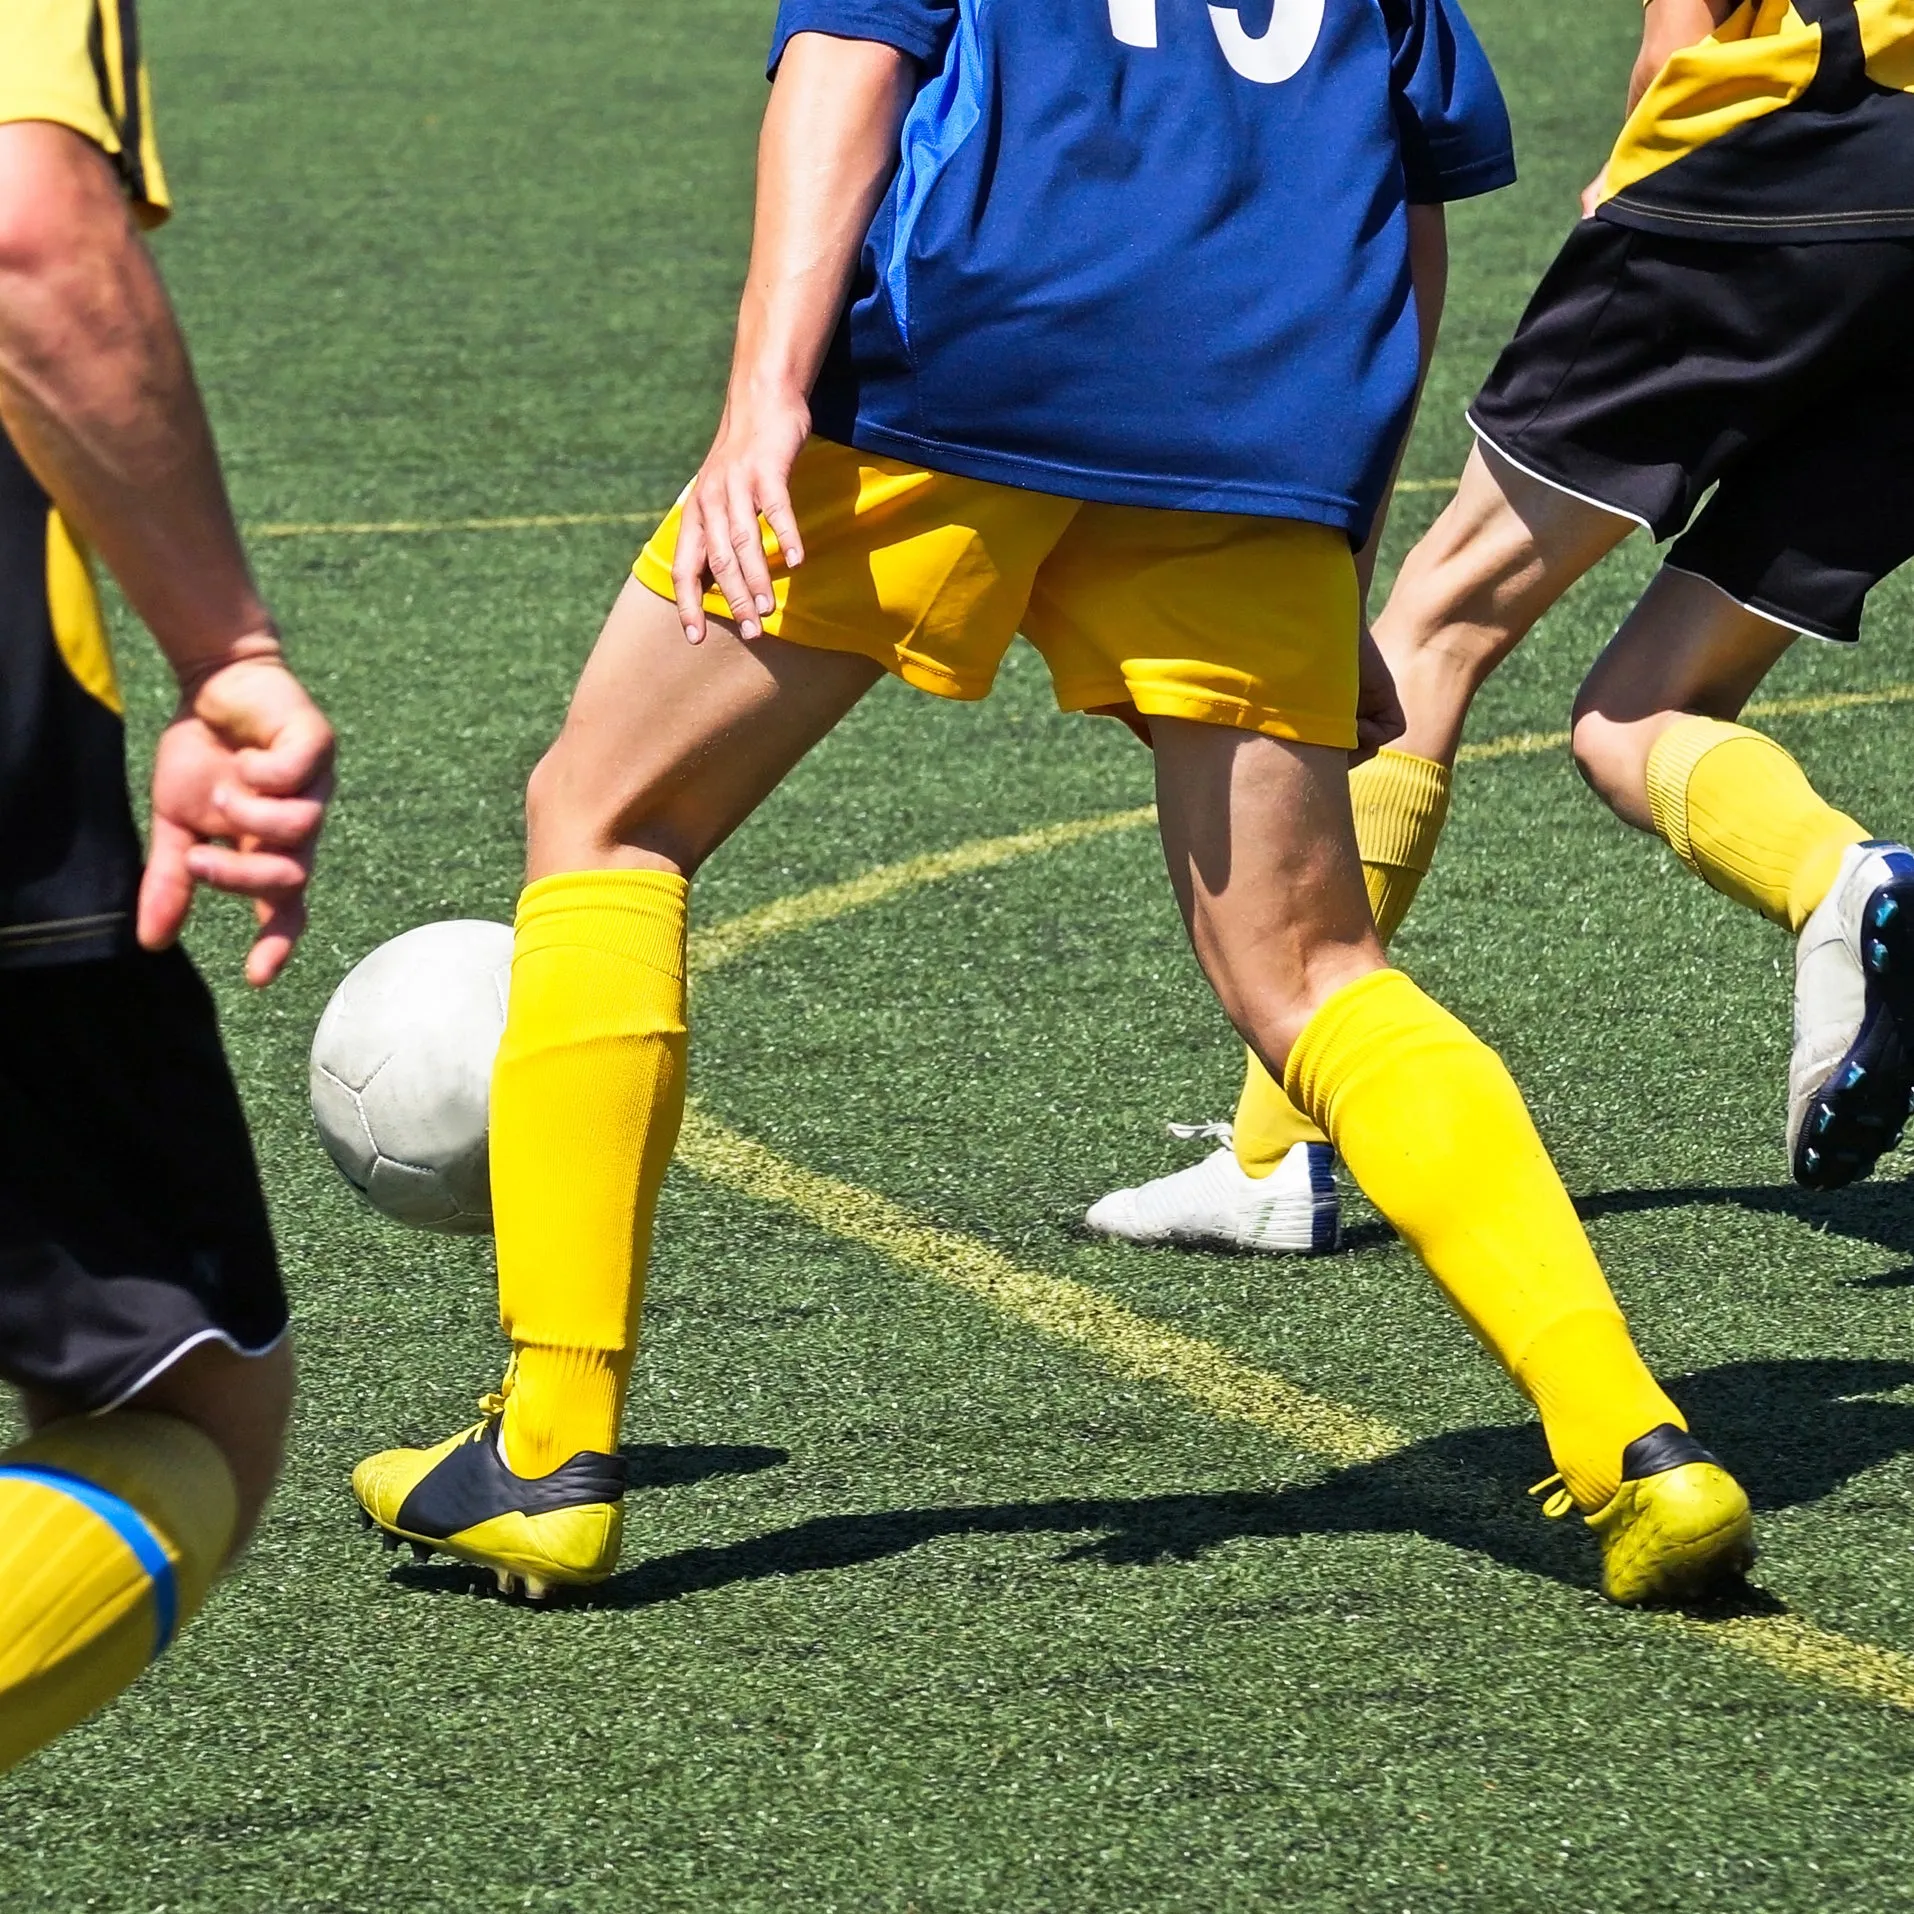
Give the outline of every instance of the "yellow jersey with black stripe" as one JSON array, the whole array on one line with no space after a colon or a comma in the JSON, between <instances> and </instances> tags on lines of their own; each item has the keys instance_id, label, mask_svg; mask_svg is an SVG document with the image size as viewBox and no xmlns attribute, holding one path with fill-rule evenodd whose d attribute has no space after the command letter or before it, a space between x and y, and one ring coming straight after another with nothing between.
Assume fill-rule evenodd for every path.
<instances>
[{"instance_id":1,"label":"yellow jersey with black stripe","mask_svg":"<svg viewBox=\"0 0 1914 1914\"><path fill-rule=\"evenodd\" d=\"M126 787L120 692L86 550L10 440L0 431L0 971L113 956L131 947L142 852ZM0 124L37 121L69 126L108 156L137 217L149 227L165 217L170 205L156 144L134 0L0 0Z\"/></svg>"},{"instance_id":2,"label":"yellow jersey with black stripe","mask_svg":"<svg viewBox=\"0 0 1914 1914\"><path fill-rule=\"evenodd\" d=\"M1914 0L1745 0L1711 37L1672 56L1627 121L1606 170L1600 216L1620 224L1674 236L1780 243L1914 235Z\"/></svg>"},{"instance_id":3,"label":"yellow jersey with black stripe","mask_svg":"<svg viewBox=\"0 0 1914 1914\"><path fill-rule=\"evenodd\" d=\"M136 0L0 0L0 123L37 120L67 125L93 142L110 158L143 225L157 225L171 208L154 132L150 85L142 58Z\"/></svg>"}]
</instances>

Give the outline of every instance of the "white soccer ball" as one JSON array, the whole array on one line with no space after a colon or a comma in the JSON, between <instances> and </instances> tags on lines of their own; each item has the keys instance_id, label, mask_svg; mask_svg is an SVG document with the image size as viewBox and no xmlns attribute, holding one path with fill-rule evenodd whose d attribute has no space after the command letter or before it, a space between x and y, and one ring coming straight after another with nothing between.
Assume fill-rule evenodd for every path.
<instances>
[{"instance_id":1,"label":"white soccer ball","mask_svg":"<svg viewBox=\"0 0 1914 1914\"><path fill-rule=\"evenodd\" d=\"M317 1026L310 1059L310 1098L321 1141L346 1180L383 1214L400 1223L460 1234L485 1234L492 1229L488 1142L490 1076L505 1020L513 935L509 925L457 919L423 926L386 942L361 961L340 983Z\"/></svg>"}]
</instances>

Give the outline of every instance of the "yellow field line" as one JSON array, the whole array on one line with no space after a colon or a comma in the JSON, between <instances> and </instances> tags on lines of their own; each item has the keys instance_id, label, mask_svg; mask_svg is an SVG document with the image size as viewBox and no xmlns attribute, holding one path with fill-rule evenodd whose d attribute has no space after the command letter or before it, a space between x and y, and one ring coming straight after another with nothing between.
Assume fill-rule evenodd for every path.
<instances>
[{"instance_id":1,"label":"yellow field line","mask_svg":"<svg viewBox=\"0 0 1914 1914\"><path fill-rule=\"evenodd\" d=\"M778 899L696 934L691 941L687 968L694 977L772 939L821 924L905 891L1102 835L1151 823L1156 816L1153 805L1054 825L1007 836L975 841L872 870L856 878Z\"/></svg>"},{"instance_id":2,"label":"yellow field line","mask_svg":"<svg viewBox=\"0 0 1914 1914\"><path fill-rule=\"evenodd\" d=\"M805 1169L713 1119L693 1102L687 1106L678 1153L689 1169L750 1198L785 1208L831 1236L866 1247L896 1264L960 1290L1010 1318L1083 1350L1125 1376L1169 1386L1222 1421L1249 1426L1340 1466L1370 1464L1402 1451L1408 1438L1393 1426L1241 1361L1219 1346L1154 1322L1088 1286L1018 1265L987 1243L922 1221L878 1193ZM1151 821L1153 807L1142 807L929 853L759 908L693 935L691 973L706 973L785 933L814 927L917 888ZM1714 1647L1730 1649L1787 1676L1914 1713L1914 1657L1823 1628L1795 1614L1705 1622L1674 1615L1654 1618ZM1763 715L1784 715L1914 699L1914 685L1772 703ZM1484 757L1552 747L1527 736L1487 742L1477 749Z\"/></svg>"},{"instance_id":3,"label":"yellow field line","mask_svg":"<svg viewBox=\"0 0 1914 1914\"><path fill-rule=\"evenodd\" d=\"M486 518L476 517L458 519L318 522L272 522L251 524L244 529L247 537L254 539L281 539L334 536L375 536L541 530L588 526L626 526L644 528L655 526L667 515L668 507L638 512L610 513L545 514Z\"/></svg>"},{"instance_id":4,"label":"yellow field line","mask_svg":"<svg viewBox=\"0 0 1914 1914\"><path fill-rule=\"evenodd\" d=\"M654 527L666 517L669 507L635 512L607 512L371 521L265 522L246 526L246 536L259 540L339 536L384 536L453 533L509 532L591 526ZM1457 479L1400 480L1394 490L1404 494L1453 492L1458 485Z\"/></svg>"},{"instance_id":5,"label":"yellow field line","mask_svg":"<svg viewBox=\"0 0 1914 1914\"><path fill-rule=\"evenodd\" d=\"M832 1237L872 1250L892 1263L957 1289L1027 1327L1086 1352L1125 1377L1169 1386L1221 1421L1250 1426L1307 1453L1343 1466L1376 1463L1407 1448L1409 1438L1391 1425L1245 1363L1216 1344L1171 1329L1080 1283L1020 1266L987 1243L922 1221L875 1192L804 1168L718 1122L693 1103L687 1106L678 1159L706 1179L795 1214ZM1914 1658L1825 1629L1793 1614L1703 1622L1673 1615L1655 1618L1717 1648L1728 1648L1784 1674L1914 1713Z\"/></svg>"},{"instance_id":6,"label":"yellow field line","mask_svg":"<svg viewBox=\"0 0 1914 1914\"><path fill-rule=\"evenodd\" d=\"M694 1105L688 1106L679 1147L680 1160L709 1179L791 1210L831 1235L873 1249L894 1263L940 1280L1059 1340L1087 1349L1127 1377L1170 1384L1221 1418L1254 1426L1312 1453L1345 1463L1373 1462L1401 1448L1406 1438L1388 1424L1315 1396L1279 1377L1249 1367L1216 1346L1152 1322L1088 1286L1017 1266L995 1249L973 1238L926 1224L873 1191L804 1169L717 1122Z\"/></svg>"},{"instance_id":7,"label":"yellow field line","mask_svg":"<svg viewBox=\"0 0 1914 1914\"><path fill-rule=\"evenodd\" d=\"M690 942L689 969L695 977L776 938L814 927L913 889L1111 833L1155 823L1156 807L1149 805L972 842L877 868L851 879L783 897L696 933ZM1749 717L1781 717L1914 701L1914 684L1895 684L1872 690L1770 701L1748 706ZM1458 761L1472 763L1544 753L1568 744L1568 732L1515 734L1461 746Z\"/></svg>"}]
</instances>

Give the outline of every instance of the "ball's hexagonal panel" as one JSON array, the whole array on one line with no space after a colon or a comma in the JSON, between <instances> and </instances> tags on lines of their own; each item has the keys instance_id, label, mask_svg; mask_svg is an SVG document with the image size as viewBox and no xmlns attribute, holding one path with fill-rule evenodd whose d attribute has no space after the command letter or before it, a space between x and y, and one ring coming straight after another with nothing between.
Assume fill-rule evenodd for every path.
<instances>
[{"instance_id":1,"label":"ball's hexagonal panel","mask_svg":"<svg viewBox=\"0 0 1914 1914\"><path fill-rule=\"evenodd\" d=\"M416 928L377 948L340 983L315 1032L309 1075L312 1108L322 1141L343 1175L383 1213L402 1224L480 1234L490 1228L488 1133L490 1075L504 1022L512 943L510 927L477 920L455 920Z\"/></svg>"},{"instance_id":2,"label":"ball's hexagonal panel","mask_svg":"<svg viewBox=\"0 0 1914 1914\"><path fill-rule=\"evenodd\" d=\"M345 1179L363 1193L368 1184L378 1152L364 1121L356 1093L328 1070L314 1063L309 1072L310 1092L314 1115L322 1143Z\"/></svg>"}]
</instances>

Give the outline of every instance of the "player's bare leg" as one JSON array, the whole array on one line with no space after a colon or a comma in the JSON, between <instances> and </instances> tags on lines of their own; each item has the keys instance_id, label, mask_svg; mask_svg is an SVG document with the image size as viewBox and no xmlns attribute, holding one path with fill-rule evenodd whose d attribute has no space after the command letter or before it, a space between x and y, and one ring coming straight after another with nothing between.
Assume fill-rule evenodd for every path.
<instances>
[{"instance_id":1,"label":"player's bare leg","mask_svg":"<svg viewBox=\"0 0 1914 1914\"><path fill-rule=\"evenodd\" d=\"M518 914L510 1011L493 1083L491 1157L502 1316L514 1353L504 1388L483 1400L479 1424L431 1450L395 1450L367 1459L353 1475L361 1508L391 1539L453 1554L538 1597L555 1585L599 1581L616 1563L622 1530L622 1468L614 1451L636 1343L653 1212L682 1118L685 1030L684 954L688 882L701 864L883 674L869 659L760 637L746 642L733 622L710 617L693 645L672 602L628 582L585 669L562 733L533 775L528 792L529 880Z\"/></svg>"},{"instance_id":2,"label":"player's bare leg","mask_svg":"<svg viewBox=\"0 0 1914 1914\"><path fill-rule=\"evenodd\" d=\"M1605 1590L1623 1602L1679 1597L1738 1574L1753 1556L1747 1500L1735 1483L1688 1434L1680 1414L1642 1364L1569 1200L1500 1059L1384 961L1367 908L1341 752L1160 717L1152 721L1165 858L1196 949L1228 1015L1271 1073L1326 1132L1367 1194L1421 1258L1459 1312L1537 1406L1564 1486L1553 1512L1579 1507L1603 1543Z\"/></svg>"},{"instance_id":3,"label":"player's bare leg","mask_svg":"<svg viewBox=\"0 0 1914 1914\"><path fill-rule=\"evenodd\" d=\"M1914 1095L1914 856L1905 845L1875 840L1861 824L1824 801L1780 744L1735 722L1754 691L1797 634L1741 606L1709 581L1665 568L1593 668L1575 702L1574 749L1583 775L1624 822L1663 837L1697 876L1796 936L1794 1038L1789 1074L1786 1146L1793 1176L1808 1187L1835 1189L1866 1175L1899 1138Z\"/></svg>"},{"instance_id":4,"label":"player's bare leg","mask_svg":"<svg viewBox=\"0 0 1914 1914\"><path fill-rule=\"evenodd\" d=\"M1489 676L1571 586L1634 529L1634 522L1532 477L1480 443L1468 459L1456 494L1406 560L1373 633L1400 697L1406 729L1349 778L1369 907L1385 946L1404 920L1430 864L1447 816L1450 778L1471 702ZM1086 1215L1090 1228L1136 1242L1176 1241L1293 1253L1322 1253L1336 1246L1338 1204L1330 1151L1318 1127L1295 1106L1252 1049L1225 1147L1185 1169L1106 1195Z\"/></svg>"},{"instance_id":5,"label":"player's bare leg","mask_svg":"<svg viewBox=\"0 0 1914 1914\"><path fill-rule=\"evenodd\" d=\"M712 617L702 642L688 645L675 607L635 581L627 581L584 671L560 736L533 773L527 792L528 876L532 881L571 870L652 869L688 878L884 674L879 666L861 655L817 650L766 636L744 641L732 622Z\"/></svg>"},{"instance_id":6,"label":"player's bare leg","mask_svg":"<svg viewBox=\"0 0 1914 1914\"><path fill-rule=\"evenodd\" d=\"M1587 674L1573 705L1573 748L1577 769L1614 813L1637 830L1654 833L1647 769L1656 744L1670 728L1693 716L1732 724L1799 633L1742 607L1706 579L1664 567Z\"/></svg>"},{"instance_id":7,"label":"player's bare leg","mask_svg":"<svg viewBox=\"0 0 1914 1914\"><path fill-rule=\"evenodd\" d=\"M1385 607L1374 621L1374 636L1395 678L1406 722L1398 750L1453 767L1469 708L1487 678L1572 585L1635 530L1634 522L1528 475L1480 442L1469 454L1456 494L1406 558Z\"/></svg>"}]
</instances>

